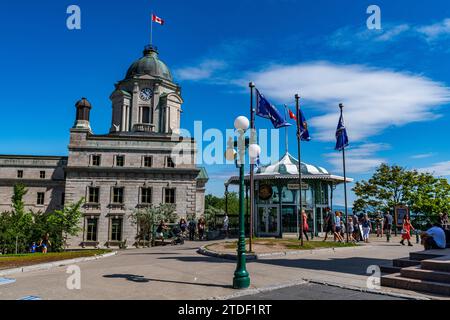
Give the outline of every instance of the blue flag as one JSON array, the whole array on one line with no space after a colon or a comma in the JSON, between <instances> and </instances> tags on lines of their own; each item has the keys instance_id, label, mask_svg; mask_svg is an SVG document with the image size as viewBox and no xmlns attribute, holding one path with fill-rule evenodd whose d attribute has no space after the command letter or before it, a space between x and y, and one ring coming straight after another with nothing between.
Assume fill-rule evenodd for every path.
<instances>
[{"instance_id":1,"label":"blue flag","mask_svg":"<svg viewBox=\"0 0 450 320\"><path fill-rule=\"evenodd\" d=\"M342 113L341 114L337 128L336 133L336 145L335 150L341 151L349 145L349 141L346 129L344 123L344 121Z\"/></svg>"},{"instance_id":2,"label":"blue flag","mask_svg":"<svg viewBox=\"0 0 450 320\"><path fill-rule=\"evenodd\" d=\"M301 120L300 123L300 132L301 140L304 141L310 141L311 139L308 128L308 125L305 117L302 110L300 109Z\"/></svg>"},{"instance_id":3,"label":"blue flag","mask_svg":"<svg viewBox=\"0 0 450 320\"><path fill-rule=\"evenodd\" d=\"M289 124L275 107L256 89L257 97L256 110L256 114L261 117L268 119L270 119L275 128L278 129L284 127L290 126L292 124Z\"/></svg>"}]
</instances>

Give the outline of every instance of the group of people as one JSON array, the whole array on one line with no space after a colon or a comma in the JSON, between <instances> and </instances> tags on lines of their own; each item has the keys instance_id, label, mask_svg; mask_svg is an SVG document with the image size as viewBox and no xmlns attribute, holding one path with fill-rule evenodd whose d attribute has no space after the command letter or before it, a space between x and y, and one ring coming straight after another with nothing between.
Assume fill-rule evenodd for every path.
<instances>
[{"instance_id":1,"label":"group of people","mask_svg":"<svg viewBox=\"0 0 450 320\"><path fill-rule=\"evenodd\" d=\"M325 236L323 241L326 241L330 232L333 236L335 241L344 242L344 237L348 236L349 241L356 242L363 241L367 243L369 242L369 236L372 228L372 224L367 214L360 217L359 218L356 214L348 217L347 221L346 223L345 218L343 212L337 211L333 214L330 208L326 209L327 214L325 218L324 223Z\"/></svg>"},{"instance_id":2,"label":"group of people","mask_svg":"<svg viewBox=\"0 0 450 320\"><path fill-rule=\"evenodd\" d=\"M30 245L29 252L31 253L35 253L40 252L44 254L47 254L48 252L48 247L51 246L51 242L49 238L49 234L47 232L38 243L37 245L36 242L32 242L31 247Z\"/></svg>"},{"instance_id":3,"label":"group of people","mask_svg":"<svg viewBox=\"0 0 450 320\"><path fill-rule=\"evenodd\" d=\"M182 217L179 221L177 226L176 231L170 229L165 220L161 220L157 227L156 231L156 235L158 239L162 240L164 243L164 234L170 231L172 231L175 237L180 237L187 238L191 241L195 240L195 236L197 231L199 241L205 239L206 221L204 217L200 217L198 221L193 218L190 219L188 223L185 218Z\"/></svg>"},{"instance_id":4,"label":"group of people","mask_svg":"<svg viewBox=\"0 0 450 320\"><path fill-rule=\"evenodd\" d=\"M375 223L375 230L378 237L386 236L387 242L390 242L392 229L394 226L394 218L390 212L386 212L383 217L380 212L373 222L371 220L367 214L359 216L355 215L349 216L346 224L342 212L337 211L333 214L330 208L327 208L327 214L324 223L325 236L323 241L326 241L330 232L334 237L334 241L343 242L347 233L349 241L356 242L362 241L368 244L370 234ZM448 215L444 213L439 216L439 222L430 227L426 232L419 233L423 244L426 250L433 249L445 249L447 245L446 238L450 232L448 228ZM409 214L403 220L400 245L414 246L411 242L411 232L417 232L412 223ZM306 217L304 210L301 215ZM308 226L306 222L306 231L308 230ZM305 218L303 222L305 227Z\"/></svg>"}]
</instances>

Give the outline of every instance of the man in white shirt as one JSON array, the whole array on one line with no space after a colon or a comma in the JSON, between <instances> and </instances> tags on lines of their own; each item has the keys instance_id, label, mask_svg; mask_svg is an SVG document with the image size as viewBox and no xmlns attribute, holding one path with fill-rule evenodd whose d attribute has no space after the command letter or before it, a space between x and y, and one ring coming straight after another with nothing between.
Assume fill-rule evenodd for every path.
<instances>
[{"instance_id":1,"label":"man in white shirt","mask_svg":"<svg viewBox=\"0 0 450 320\"><path fill-rule=\"evenodd\" d=\"M434 225L434 226L425 232L421 234L422 240L422 242L425 248L425 250L440 249L445 249L446 247L446 236L444 230L438 225Z\"/></svg>"}]
</instances>

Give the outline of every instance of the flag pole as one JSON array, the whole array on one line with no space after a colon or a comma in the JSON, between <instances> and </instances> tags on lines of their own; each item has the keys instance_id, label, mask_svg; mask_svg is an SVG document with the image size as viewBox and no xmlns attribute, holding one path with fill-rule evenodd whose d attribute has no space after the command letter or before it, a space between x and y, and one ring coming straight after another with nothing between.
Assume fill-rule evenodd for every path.
<instances>
[{"instance_id":1,"label":"flag pole","mask_svg":"<svg viewBox=\"0 0 450 320\"><path fill-rule=\"evenodd\" d=\"M153 44L153 15L154 15L152 11L151 16L151 28L150 41L150 45L152 48Z\"/></svg>"},{"instance_id":2,"label":"flag pole","mask_svg":"<svg viewBox=\"0 0 450 320\"><path fill-rule=\"evenodd\" d=\"M286 154L290 153L289 152L288 135L288 126L286 126L285 129L285 144ZM285 118L287 121L287 105L284 105L285 109Z\"/></svg>"},{"instance_id":3,"label":"flag pole","mask_svg":"<svg viewBox=\"0 0 450 320\"><path fill-rule=\"evenodd\" d=\"M346 229L346 240L347 244L349 242L348 223L348 212L347 193L347 186L346 171L345 152L345 145L344 143L342 150L343 165L344 183L344 191L345 209ZM344 106L342 103L339 105L341 118L343 117L343 110Z\"/></svg>"},{"instance_id":4,"label":"flag pole","mask_svg":"<svg viewBox=\"0 0 450 320\"><path fill-rule=\"evenodd\" d=\"M252 252L253 236L253 227L254 205L254 169L255 165L251 159L250 164L250 219L249 242L249 251ZM253 96L255 85L253 82L249 82L250 94L250 126L251 130L250 137L250 143L256 143L255 138L255 112L253 102Z\"/></svg>"},{"instance_id":5,"label":"flag pole","mask_svg":"<svg viewBox=\"0 0 450 320\"><path fill-rule=\"evenodd\" d=\"M299 239L302 247L304 245L303 238L303 231L302 200L302 183L301 160L301 135L300 120L301 122L300 106L299 101L300 97L297 93L295 96L296 103L297 125L297 131L298 153L298 169L299 177L298 175L299 189L299 212L297 212L297 227L298 229L299 221L298 221L300 218L300 228L299 232L300 234Z\"/></svg>"}]
</instances>

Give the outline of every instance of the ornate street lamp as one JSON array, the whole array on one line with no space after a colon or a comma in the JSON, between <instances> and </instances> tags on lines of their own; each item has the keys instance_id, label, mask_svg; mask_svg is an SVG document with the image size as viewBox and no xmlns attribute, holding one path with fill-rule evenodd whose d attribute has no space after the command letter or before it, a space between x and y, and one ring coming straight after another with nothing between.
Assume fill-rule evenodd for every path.
<instances>
[{"instance_id":1,"label":"ornate street lamp","mask_svg":"<svg viewBox=\"0 0 450 320\"><path fill-rule=\"evenodd\" d=\"M237 141L229 140L225 156L228 161L235 161L236 165L240 172L239 176L240 180L239 187L239 237L237 249L237 266L234 273L233 284L233 289L244 289L250 287L250 279L249 274L246 269L246 252L245 229L245 219L244 215L245 201L245 184L244 180L245 174L245 156L247 148L249 149L249 155L252 163L259 157L261 150L259 146L255 143L250 144L251 140L245 137L245 133L248 129L250 125L249 121L245 116L241 116L235 119L234 125L239 135Z\"/></svg>"}]
</instances>

